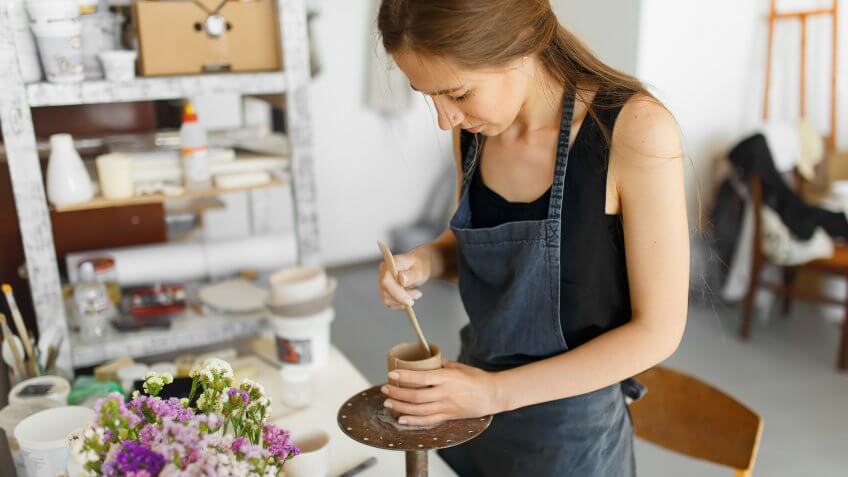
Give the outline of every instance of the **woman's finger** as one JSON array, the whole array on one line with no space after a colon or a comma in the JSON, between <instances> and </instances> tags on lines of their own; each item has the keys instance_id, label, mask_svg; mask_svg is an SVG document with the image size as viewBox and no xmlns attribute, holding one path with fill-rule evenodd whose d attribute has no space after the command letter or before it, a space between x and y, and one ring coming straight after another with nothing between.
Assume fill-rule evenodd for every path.
<instances>
[{"instance_id":1,"label":"woman's finger","mask_svg":"<svg viewBox=\"0 0 848 477\"><path fill-rule=\"evenodd\" d=\"M438 414L442 412L444 407L444 404L440 402L433 402L420 404L408 403L391 399L387 399L384 403L384 406L398 412L403 415L416 416L428 416Z\"/></svg>"},{"instance_id":2,"label":"woman's finger","mask_svg":"<svg viewBox=\"0 0 848 477\"><path fill-rule=\"evenodd\" d=\"M399 419L400 424L418 426L434 426L446 421L450 420L450 416L444 413L425 416L402 415Z\"/></svg>"},{"instance_id":3,"label":"woman's finger","mask_svg":"<svg viewBox=\"0 0 848 477\"><path fill-rule=\"evenodd\" d=\"M383 276L381 283L385 291L389 293L394 299L403 304L412 305L414 301L407 291L392 277L390 273L386 272Z\"/></svg>"},{"instance_id":4,"label":"woman's finger","mask_svg":"<svg viewBox=\"0 0 848 477\"><path fill-rule=\"evenodd\" d=\"M439 401L443 394L443 390L438 387L433 387L417 389L402 388L389 384L387 384L381 387L381 392L388 397L396 400L418 404Z\"/></svg>"}]
</instances>

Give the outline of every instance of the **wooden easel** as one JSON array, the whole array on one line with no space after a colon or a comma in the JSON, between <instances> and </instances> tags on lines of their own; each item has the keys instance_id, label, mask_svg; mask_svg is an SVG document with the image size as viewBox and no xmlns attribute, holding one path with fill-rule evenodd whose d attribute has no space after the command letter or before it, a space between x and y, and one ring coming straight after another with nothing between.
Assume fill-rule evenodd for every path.
<instances>
[{"instance_id":1,"label":"wooden easel","mask_svg":"<svg viewBox=\"0 0 848 477\"><path fill-rule=\"evenodd\" d=\"M769 114L769 99L770 95L774 32L776 24L781 21L800 21L800 79L799 83L800 91L800 113L802 117L806 116L806 43L808 19L812 17L826 16L830 18L832 23L831 80L831 98L830 111L831 133L827 139L827 145L830 151L835 151L838 130L837 123L837 105L838 39L838 0L831 0L831 7L800 10L788 12L779 12L775 0L770 0L770 10L768 20L767 58L766 62L765 91L763 103L763 119L767 121Z\"/></svg>"}]
</instances>

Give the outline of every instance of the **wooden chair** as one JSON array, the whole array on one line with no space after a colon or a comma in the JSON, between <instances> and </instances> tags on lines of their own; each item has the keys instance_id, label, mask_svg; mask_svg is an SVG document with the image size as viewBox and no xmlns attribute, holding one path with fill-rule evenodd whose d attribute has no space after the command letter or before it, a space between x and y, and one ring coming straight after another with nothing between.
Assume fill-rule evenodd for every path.
<instances>
[{"instance_id":1,"label":"wooden chair","mask_svg":"<svg viewBox=\"0 0 848 477\"><path fill-rule=\"evenodd\" d=\"M848 245L836 245L833 257L815 260L798 266L782 266L783 283L771 283L762 281L760 277L761 271L767 260L761 246L762 226L761 212L763 203L762 192L762 185L756 174L751 174L749 191L754 212L754 231L752 243L752 262L748 290L743 300L740 339L749 340L753 319L755 298L758 288L765 287L784 297L782 311L784 317L790 311L792 297L796 296L810 301L842 305L846 311L846 318L843 322L837 360L837 368L841 371L848 371L848 299L838 299L819 293L794 287L795 278L800 271L841 276L848 280Z\"/></svg>"},{"instance_id":2,"label":"wooden chair","mask_svg":"<svg viewBox=\"0 0 848 477\"><path fill-rule=\"evenodd\" d=\"M647 387L647 393L629 406L636 436L667 449L678 453L734 468L736 477L751 477L763 428L763 418L725 393L694 377L658 365L635 378Z\"/></svg>"}]
</instances>

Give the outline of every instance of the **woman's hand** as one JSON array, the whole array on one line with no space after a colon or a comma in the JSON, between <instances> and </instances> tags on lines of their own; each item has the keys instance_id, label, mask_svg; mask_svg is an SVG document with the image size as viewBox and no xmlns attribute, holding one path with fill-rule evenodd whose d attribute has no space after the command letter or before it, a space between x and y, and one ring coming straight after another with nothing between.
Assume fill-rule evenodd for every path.
<instances>
[{"instance_id":1,"label":"woman's hand","mask_svg":"<svg viewBox=\"0 0 848 477\"><path fill-rule=\"evenodd\" d=\"M395 370L389 373L390 380L397 381L402 385L430 386L422 389L409 389L387 384L380 389L389 398L383 403L387 407L401 413L400 424L424 426L435 425L448 420L479 417L500 412L504 410L499 402L501 398L496 374L452 361L444 361L442 369L427 371Z\"/></svg>"},{"instance_id":2,"label":"woman's hand","mask_svg":"<svg viewBox=\"0 0 848 477\"><path fill-rule=\"evenodd\" d=\"M398 272L398 279L396 280L383 262L380 263L378 282L380 294L385 305L390 308L396 310L402 309L404 305L412 305L416 299L421 298L422 294L417 288L429 280L431 275L431 259L429 254L423 246L405 254L394 255L395 264Z\"/></svg>"}]
</instances>

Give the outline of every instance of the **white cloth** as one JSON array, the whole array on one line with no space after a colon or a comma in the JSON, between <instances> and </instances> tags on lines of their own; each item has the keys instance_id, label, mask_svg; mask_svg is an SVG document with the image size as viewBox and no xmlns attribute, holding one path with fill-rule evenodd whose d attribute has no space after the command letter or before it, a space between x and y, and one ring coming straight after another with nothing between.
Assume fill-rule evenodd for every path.
<instances>
[{"instance_id":1,"label":"white cloth","mask_svg":"<svg viewBox=\"0 0 848 477\"><path fill-rule=\"evenodd\" d=\"M820 132L815 129L807 120L802 119L798 122L797 127L800 144L800 155L797 167L800 174L807 180L813 180L815 176L814 167L823 160L825 151L823 138Z\"/></svg>"},{"instance_id":2,"label":"white cloth","mask_svg":"<svg viewBox=\"0 0 848 477\"><path fill-rule=\"evenodd\" d=\"M821 228L817 228L810 240L801 241L793 236L774 210L764 205L762 212L763 229L762 244L763 250L770 262L777 265L797 265L821 258L833 256L833 241ZM753 206L747 198L741 230L722 291L722 296L726 301L735 302L741 300L746 295L750 281L752 256L753 250L752 245L754 229Z\"/></svg>"},{"instance_id":3,"label":"white cloth","mask_svg":"<svg viewBox=\"0 0 848 477\"><path fill-rule=\"evenodd\" d=\"M792 171L798 163L801 155L801 142L799 134L795 124L790 122L767 122L760 127L760 131L764 136L768 145L775 167L780 173L784 173Z\"/></svg>"}]
</instances>

